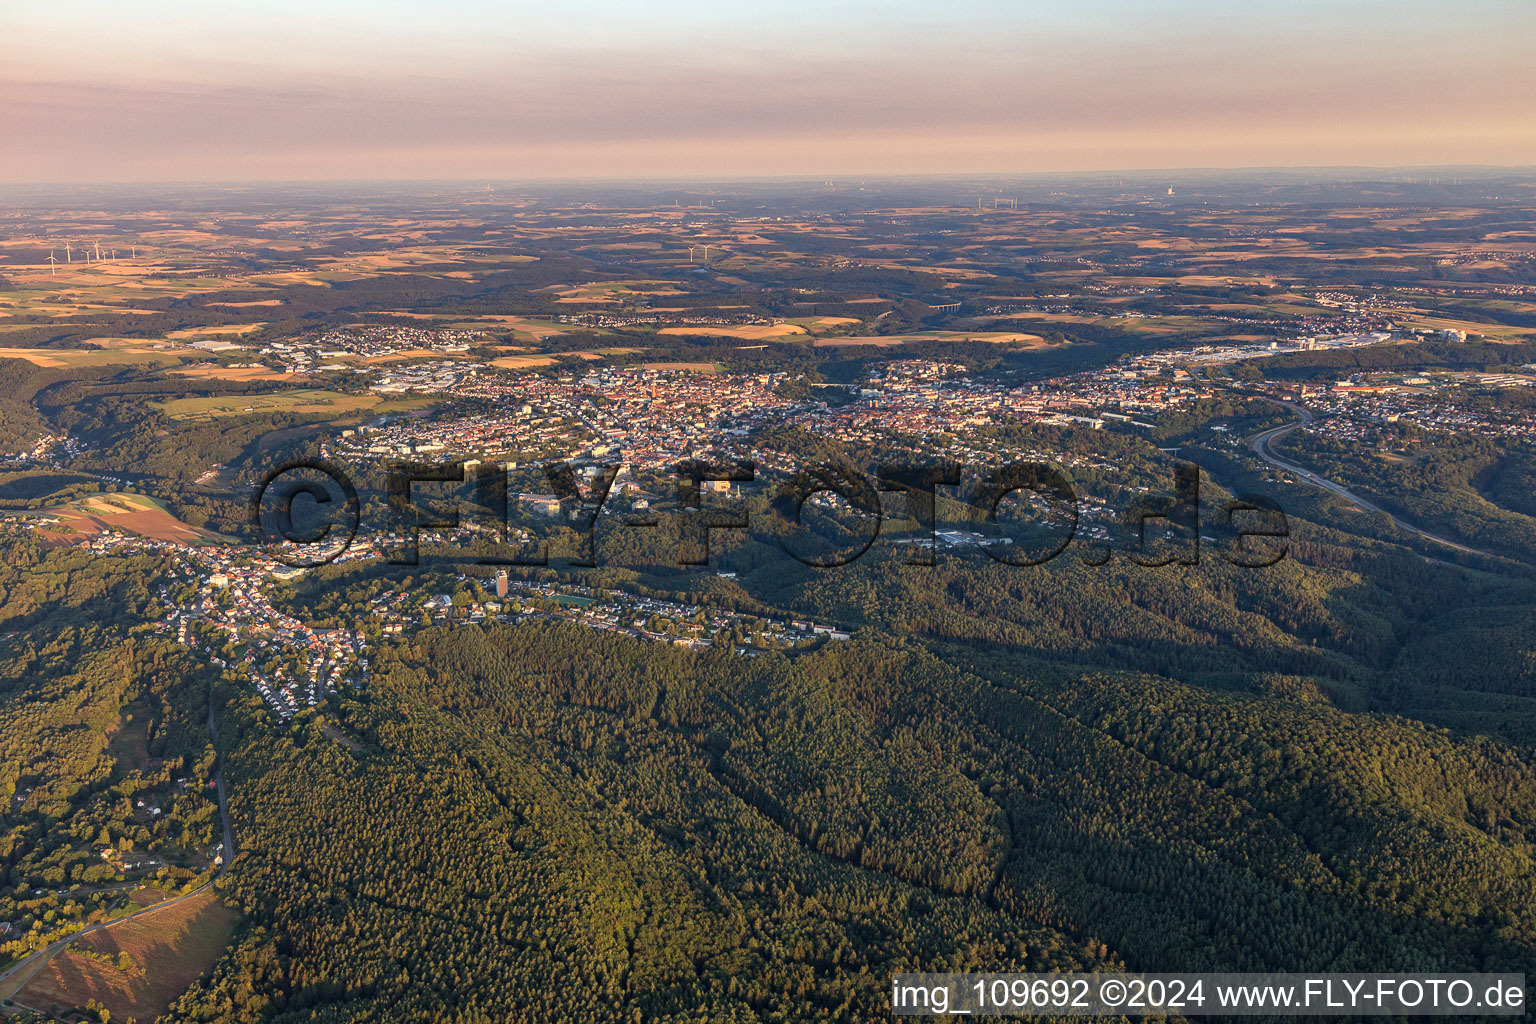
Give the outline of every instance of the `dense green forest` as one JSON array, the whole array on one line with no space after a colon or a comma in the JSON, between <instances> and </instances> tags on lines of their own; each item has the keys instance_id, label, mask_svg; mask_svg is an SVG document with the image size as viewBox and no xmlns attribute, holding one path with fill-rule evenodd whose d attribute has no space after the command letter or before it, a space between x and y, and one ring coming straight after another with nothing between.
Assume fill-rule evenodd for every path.
<instances>
[{"instance_id":1,"label":"dense green forest","mask_svg":"<svg viewBox=\"0 0 1536 1024\"><path fill-rule=\"evenodd\" d=\"M1230 694L1138 674L1076 674L1042 664L1023 672L1001 657L963 668L917 644L876 636L795 660L662 650L572 627L458 628L426 632L382 656L374 687L296 725L276 744L257 704L236 694L223 713L237 739L228 761L245 848L230 894L258 922L213 977L182 999L180 1013L238 1020L491 1020L512 1005L528 1020L595 1019L638 1020L865 1019L885 1012L884 978L900 969L1091 967L1524 970L1532 963L1536 778L1528 754L1387 716L1350 714L1306 694Z\"/></svg>"}]
</instances>

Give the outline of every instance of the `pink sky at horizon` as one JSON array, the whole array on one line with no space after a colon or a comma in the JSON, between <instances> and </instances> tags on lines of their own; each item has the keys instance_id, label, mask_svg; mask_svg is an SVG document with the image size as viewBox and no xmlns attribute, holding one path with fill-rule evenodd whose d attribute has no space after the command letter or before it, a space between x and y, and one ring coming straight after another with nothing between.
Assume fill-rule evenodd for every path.
<instances>
[{"instance_id":1,"label":"pink sky at horizon","mask_svg":"<svg viewBox=\"0 0 1536 1024\"><path fill-rule=\"evenodd\" d=\"M0 42L0 181L236 181L333 179L693 177L1084 171L1110 168L1368 165L1536 165L1536 79L1524 44L1536 35L1536 4L1499 0L1442 9L1421 0L1363 3L1349 16L1313 0L1256 2L1248 16L1198 0L1139 4L1046 1L1030 9L966 0L960 18L913 11L877 21L865 5L780 5L781 18L760 28L681 0L662 5L682 18L673 32L600 3L584 4L604 30L573 33L543 6L514 14L470 0L450 3L462 20L430 21L409 5L249 8L210 14L183 0L149 0L134 11L162 7L165 18L134 21L113 5L84 3L24 13Z\"/></svg>"}]
</instances>

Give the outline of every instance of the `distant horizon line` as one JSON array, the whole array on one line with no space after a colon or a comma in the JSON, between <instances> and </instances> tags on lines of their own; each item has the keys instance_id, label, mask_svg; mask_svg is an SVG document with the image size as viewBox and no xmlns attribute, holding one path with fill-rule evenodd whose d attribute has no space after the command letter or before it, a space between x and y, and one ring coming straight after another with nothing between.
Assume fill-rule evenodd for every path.
<instances>
[{"instance_id":1,"label":"distant horizon line","mask_svg":"<svg viewBox=\"0 0 1536 1024\"><path fill-rule=\"evenodd\" d=\"M237 188L291 186L374 186L427 185L483 188L562 185L626 185L800 183L940 182L962 180L1076 180L1107 176L1188 176L1281 174L1291 176L1328 175L1350 173L1467 173L1485 175L1524 173L1536 175L1536 164L1415 164L1257 165L1101 168L1066 171L966 171L913 173L881 172L822 174L813 172L767 175L698 175L578 176L503 178L481 175L450 177L330 177L251 179L226 178L78 180L72 181L0 180L0 189L70 189L130 187L186 187Z\"/></svg>"}]
</instances>

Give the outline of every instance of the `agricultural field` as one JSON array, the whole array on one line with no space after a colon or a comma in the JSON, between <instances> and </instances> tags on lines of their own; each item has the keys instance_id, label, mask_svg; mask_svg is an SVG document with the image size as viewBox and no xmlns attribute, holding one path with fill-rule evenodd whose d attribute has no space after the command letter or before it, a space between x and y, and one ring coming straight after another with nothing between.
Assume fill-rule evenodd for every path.
<instances>
[{"instance_id":1,"label":"agricultural field","mask_svg":"<svg viewBox=\"0 0 1536 1024\"><path fill-rule=\"evenodd\" d=\"M187 328L169 332L167 337L179 340L193 339L200 340L205 338L218 339L225 339L231 336L236 337L251 333L267 326L265 322Z\"/></svg>"},{"instance_id":2,"label":"agricultural field","mask_svg":"<svg viewBox=\"0 0 1536 1024\"><path fill-rule=\"evenodd\" d=\"M592 282L564 288L556 287L557 301L561 303L616 303L635 296L668 296L685 294L677 282L646 280Z\"/></svg>"},{"instance_id":3,"label":"agricultural field","mask_svg":"<svg viewBox=\"0 0 1536 1024\"><path fill-rule=\"evenodd\" d=\"M1435 330L1458 330L1466 333L1480 335L1493 342L1512 344L1529 341L1536 337L1536 328L1514 326L1439 316L1415 315L1405 318L1405 326Z\"/></svg>"},{"instance_id":4,"label":"agricultural field","mask_svg":"<svg viewBox=\"0 0 1536 1024\"><path fill-rule=\"evenodd\" d=\"M608 356L633 354L641 350L633 348L604 348L591 350L565 351L553 354L522 353L499 356L490 360L490 365L505 369L516 370L533 368L552 365L562 361L576 360L586 362L597 362Z\"/></svg>"},{"instance_id":5,"label":"agricultural field","mask_svg":"<svg viewBox=\"0 0 1536 1024\"><path fill-rule=\"evenodd\" d=\"M717 363L693 362L653 362L643 364L645 369L679 371L705 373L715 373L724 372L725 367Z\"/></svg>"},{"instance_id":6,"label":"agricultural field","mask_svg":"<svg viewBox=\"0 0 1536 1024\"><path fill-rule=\"evenodd\" d=\"M1223 324L1218 320L1179 314L1165 315L1131 316L1124 314L1110 315L1052 312L1018 312L986 318L990 322L1009 322L1080 325L1112 329L1136 334L1165 335L1218 328ZM1318 312L1313 308L1309 313Z\"/></svg>"},{"instance_id":7,"label":"agricultural field","mask_svg":"<svg viewBox=\"0 0 1536 1024\"><path fill-rule=\"evenodd\" d=\"M526 354L500 356L492 359L490 365L504 369L519 370L551 365L558 361L555 356L549 355Z\"/></svg>"},{"instance_id":8,"label":"agricultural field","mask_svg":"<svg viewBox=\"0 0 1536 1024\"><path fill-rule=\"evenodd\" d=\"M188 356L188 351L141 343L137 345L73 349L0 347L0 359L22 359L42 367L86 367L120 365L169 365L178 363Z\"/></svg>"},{"instance_id":9,"label":"agricultural field","mask_svg":"<svg viewBox=\"0 0 1536 1024\"><path fill-rule=\"evenodd\" d=\"M800 326L813 333L858 325L864 322L856 318L844 316L819 316L817 317L792 317L787 322Z\"/></svg>"},{"instance_id":10,"label":"agricultural field","mask_svg":"<svg viewBox=\"0 0 1536 1024\"><path fill-rule=\"evenodd\" d=\"M832 347L849 346L883 348L899 347L910 344L932 342L979 342L1028 348L1040 348L1049 347L1049 343L1039 335L1019 332L1001 332L979 331L975 332L931 331L895 335L847 336L819 338L813 343L818 347Z\"/></svg>"},{"instance_id":11,"label":"agricultural field","mask_svg":"<svg viewBox=\"0 0 1536 1024\"><path fill-rule=\"evenodd\" d=\"M183 420L205 420L220 417L280 413L330 413L341 414L370 409L380 403L380 396L369 394L352 394L316 389L295 389L297 390L260 394L177 398L154 404L172 418Z\"/></svg>"},{"instance_id":12,"label":"agricultural field","mask_svg":"<svg viewBox=\"0 0 1536 1024\"><path fill-rule=\"evenodd\" d=\"M663 335L732 338L746 340L778 340L803 337L809 333L805 328L789 321L770 324L747 324L731 326L686 326L661 328L657 333Z\"/></svg>"},{"instance_id":13,"label":"agricultural field","mask_svg":"<svg viewBox=\"0 0 1536 1024\"><path fill-rule=\"evenodd\" d=\"M59 541L71 540L111 530L162 540L191 544L221 543L224 539L211 532L195 528L175 518L159 500L141 494L114 493L91 495L57 508L48 509L37 516L48 525L39 525L39 535L48 540Z\"/></svg>"},{"instance_id":14,"label":"agricultural field","mask_svg":"<svg viewBox=\"0 0 1536 1024\"><path fill-rule=\"evenodd\" d=\"M199 379L215 379L239 382L255 380L285 380L294 379L294 375L260 366L242 366L211 364L200 364L177 368L171 372L179 375Z\"/></svg>"},{"instance_id":15,"label":"agricultural field","mask_svg":"<svg viewBox=\"0 0 1536 1024\"><path fill-rule=\"evenodd\" d=\"M36 972L14 997L17 1005L52 1014L85 1007L90 1000L108 1009L112 1021L151 1021L158 1017L185 988L209 969L228 945L239 916L211 891L121 923L83 935Z\"/></svg>"}]
</instances>

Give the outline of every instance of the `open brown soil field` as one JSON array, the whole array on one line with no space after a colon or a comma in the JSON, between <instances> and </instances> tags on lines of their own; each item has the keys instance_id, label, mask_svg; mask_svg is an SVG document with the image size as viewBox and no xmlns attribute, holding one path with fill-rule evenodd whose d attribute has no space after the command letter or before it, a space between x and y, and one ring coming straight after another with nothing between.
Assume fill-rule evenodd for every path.
<instances>
[{"instance_id":1,"label":"open brown soil field","mask_svg":"<svg viewBox=\"0 0 1536 1024\"><path fill-rule=\"evenodd\" d=\"M61 508L48 510L45 514L57 517L59 521L56 527L43 526L38 532L46 539L57 541L75 540L113 529L146 537L183 543L213 542L220 539L216 534L195 528L177 519L150 499L140 495L115 494L111 495L95 495Z\"/></svg>"},{"instance_id":2,"label":"open brown soil field","mask_svg":"<svg viewBox=\"0 0 1536 1024\"><path fill-rule=\"evenodd\" d=\"M210 892L82 937L38 971L16 996L18 1004L46 1011L52 1008L82 1008L92 999L109 1009L113 1021L151 1021L163 1013L177 996L208 969L228 945L238 915Z\"/></svg>"}]
</instances>

